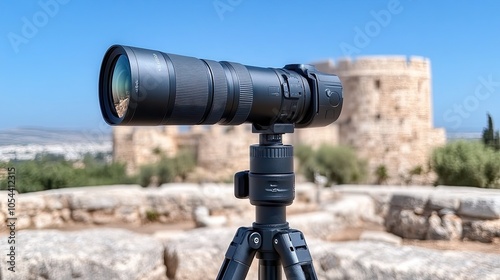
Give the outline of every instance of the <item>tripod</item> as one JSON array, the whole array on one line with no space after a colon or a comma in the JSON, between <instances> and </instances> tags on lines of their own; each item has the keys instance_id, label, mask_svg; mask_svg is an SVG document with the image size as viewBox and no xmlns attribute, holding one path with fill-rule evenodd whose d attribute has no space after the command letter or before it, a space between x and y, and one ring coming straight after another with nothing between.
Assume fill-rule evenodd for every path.
<instances>
[{"instance_id":1,"label":"tripod","mask_svg":"<svg viewBox=\"0 0 500 280\"><path fill-rule=\"evenodd\" d=\"M216 280L244 280L256 253L259 260L259 280L281 280L281 268L282 266L287 279L294 280L318 279L314 270L311 256L302 232L290 228L286 220L286 206L291 205L295 196L295 176L293 170L293 146L282 144L282 134L287 133L292 133L294 129L293 124L274 124L268 127L260 127L254 124L252 128L252 133L259 133L259 145L250 145L250 170L236 173L234 185L235 196L240 199L249 198L252 205L256 206L256 220L251 227L239 227L225 255L225 259L219 271Z\"/></svg>"}]
</instances>

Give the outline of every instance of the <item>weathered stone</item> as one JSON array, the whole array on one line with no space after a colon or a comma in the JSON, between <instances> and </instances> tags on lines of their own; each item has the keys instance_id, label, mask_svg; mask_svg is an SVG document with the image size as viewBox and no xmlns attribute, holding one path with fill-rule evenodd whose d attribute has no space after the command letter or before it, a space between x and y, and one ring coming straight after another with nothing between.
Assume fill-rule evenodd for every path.
<instances>
[{"instance_id":1,"label":"weathered stone","mask_svg":"<svg viewBox=\"0 0 500 280\"><path fill-rule=\"evenodd\" d=\"M448 232L444 228L441 223L441 219L435 212L428 218L429 227L426 235L426 239L433 240L448 240Z\"/></svg>"},{"instance_id":2,"label":"weathered stone","mask_svg":"<svg viewBox=\"0 0 500 280\"><path fill-rule=\"evenodd\" d=\"M99 210L91 212L92 222L96 224L104 224L115 223L119 222L111 211L102 210Z\"/></svg>"},{"instance_id":3,"label":"weathered stone","mask_svg":"<svg viewBox=\"0 0 500 280\"><path fill-rule=\"evenodd\" d=\"M83 209L87 211L101 210L108 209L113 209L118 205L118 201L114 195L109 193L104 192L100 192L98 196L94 193L74 195L69 199L69 204L72 210Z\"/></svg>"},{"instance_id":4,"label":"weathered stone","mask_svg":"<svg viewBox=\"0 0 500 280\"><path fill-rule=\"evenodd\" d=\"M429 192L425 191L413 191L411 192L405 192L397 193L393 194L392 199L391 197L390 205L404 209L408 209L425 208L429 197Z\"/></svg>"},{"instance_id":5,"label":"weathered stone","mask_svg":"<svg viewBox=\"0 0 500 280\"><path fill-rule=\"evenodd\" d=\"M17 201L16 207L18 215L22 214L26 214L30 216L35 216L39 212L44 210L46 206L44 198L36 193L29 193L27 194L19 195Z\"/></svg>"},{"instance_id":6,"label":"weathered stone","mask_svg":"<svg viewBox=\"0 0 500 280\"><path fill-rule=\"evenodd\" d=\"M32 224L31 217L25 214L20 214L22 215L17 216L16 227L18 229L24 229L29 228Z\"/></svg>"},{"instance_id":7,"label":"weathered stone","mask_svg":"<svg viewBox=\"0 0 500 280\"><path fill-rule=\"evenodd\" d=\"M461 202L460 207L458 213L465 216L479 218L492 219L496 219L500 218L500 195L495 195L487 196L481 195L483 196L466 196L461 198Z\"/></svg>"},{"instance_id":8,"label":"weathered stone","mask_svg":"<svg viewBox=\"0 0 500 280\"><path fill-rule=\"evenodd\" d=\"M462 223L462 219L456 215L452 214L447 214L442 216L441 217L441 221L443 228L447 231L448 235L448 239L446 240L458 240L462 239L463 229Z\"/></svg>"},{"instance_id":9,"label":"weathered stone","mask_svg":"<svg viewBox=\"0 0 500 280\"><path fill-rule=\"evenodd\" d=\"M226 224L227 220L226 217L222 216L210 216L209 209L204 206L199 206L195 209L194 213L194 217L195 223L197 227L220 227Z\"/></svg>"},{"instance_id":10,"label":"weathered stone","mask_svg":"<svg viewBox=\"0 0 500 280\"><path fill-rule=\"evenodd\" d=\"M165 267L163 261L163 247L160 241L146 235L136 234L125 230L115 229L101 229L103 228L76 232L64 232L52 230L19 231L16 239L19 243L16 253L16 267L15 278L9 279L83 279L95 280L122 279L149 279L166 280ZM2 275L14 275L7 271L5 262L0 262ZM5 252L6 242L0 245Z\"/></svg>"},{"instance_id":11,"label":"weathered stone","mask_svg":"<svg viewBox=\"0 0 500 280\"><path fill-rule=\"evenodd\" d=\"M428 207L433 210L449 209L454 211L458 210L458 209L460 205L460 201L459 196L452 194L447 193L443 191L434 191L436 192L432 192L429 198L428 203Z\"/></svg>"},{"instance_id":12,"label":"weathered stone","mask_svg":"<svg viewBox=\"0 0 500 280\"><path fill-rule=\"evenodd\" d=\"M429 227L427 232L426 239L431 240L458 240L462 238L462 220L457 216L452 214L448 214L441 217L438 216L436 212L433 212L429 219L428 218Z\"/></svg>"},{"instance_id":13,"label":"weathered stone","mask_svg":"<svg viewBox=\"0 0 500 280\"><path fill-rule=\"evenodd\" d=\"M52 216L51 214L46 212L38 213L38 214L32 218L34 226L38 229L50 227L50 226L54 225L54 221Z\"/></svg>"},{"instance_id":14,"label":"weathered stone","mask_svg":"<svg viewBox=\"0 0 500 280\"><path fill-rule=\"evenodd\" d=\"M339 200L334 201L324 206L325 211L329 212L334 216L345 221L345 223L352 225L358 225L363 222L372 222L382 224L384 220L379 216L375 214L375 205L373 201L370 196L365 195L347 194L342 196Z\"/></svg>"},{"instance_id":15,"label":"weathered stone","mask_svg":"<svg viewBox=\"0 0 500 280\"><path fill-rule=\"evenodd\" d=\"M60 217L64 220L62 221L69 222L71 221L71 210L70 210L66 208L60 210Z\"/></svg>"},{"instance_id":16,"label":"weathered stone","mask_svg":"<svg viewBox=\"0 0 500 280\"><path fill-rule=\"evenodd\" d=\"M356 241L337 243L313 242L309 241L309 245L319 279L436 279L487 279L492 280L499 279L500 271L500 255L492 254L465 252L441 251L409 246L396 246L381 242Z\"/></svg>"},{"instance_id":17,"label":"weathered stone","mask_svg":"<svg viewBox=\"0 0 500 280\"><path fill-rule=\"evenodd\" d=\"M404 238L417 239L424 239L426 235L428 227L427 220L426 216L417 215L411 210L405 210L391 209L385 221L386 230Z\"/></svg>"},{"instance_id":18,"label":"weathered stone","mask_svg":"<svg viewBox=\"0 0 500 280\"><path fill-rule=\"evenodd\" d=\"M122 222L129 223L140 223L140 217L138 208L133 206L129 206L125 205L126 206L119 206L115 211L115 215L117 219L118 220Z\"/></svg>"},{"instance_id":19,"label":"weathered stone","mask_svg":"<svg viewBox=\"0 0 500 280\"><path fill-rule=\"evenodd\" d=\"M488 243L492 242L496 238L500 238L500 219L496 220L492 220L486 221L479 220L471 221L464 222L463 235L465 239L483 242Z\"/></svg>"},{"instance_id":20,"label":"weathered stone","mask_svg":"<svg viewBox=\"0 0 500 280\"><path fill-rule=\"evenodd\" d=\"M91 223L92 221L92 219L91 214L83 209L76 209L71 212L71 216L72 220L76 222L87 223Z\"/></svg>"},{"instance_id":21,"label":"weathered stone","mask_svg":"<svg viewBox=\"0 0 500 280\"><path fill-rule=\"evenodd\" d=\"M45 200L45 202L47 209L54 210L58 210L69 207L68 198L69 196L70 198L70 194L47 193L46 193L41 194Z\"/></svg>"},{"instance_id":22,"label":"weathered stone","mask_svg":"<svg viewBox=\"0 0 500 280\"><path fill-rule=\"evenodd\" d=\"M383 242L395 245L401 245L402 243L402 238L393 234L387 232L375 231L363 231L360 236L358 240L365 241L374 241Z\"/></svg>"}]
</instances>

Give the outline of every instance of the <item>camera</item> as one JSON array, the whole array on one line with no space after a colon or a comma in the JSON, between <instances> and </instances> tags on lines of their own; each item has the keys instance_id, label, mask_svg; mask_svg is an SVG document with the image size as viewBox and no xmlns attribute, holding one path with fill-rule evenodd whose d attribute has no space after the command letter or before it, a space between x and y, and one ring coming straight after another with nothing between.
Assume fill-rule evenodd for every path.
<instances>
[{"instance_id":1,"label":"camera","mask_svg":"<svg viewBox=\"0 0 500 280\"><path fill-rule=\"evenodd\" d=\"M248 66L233 62L208 60L127 46L113 45L106 52L101 67L99 81L99 99L101 111L106 122L111 125L208 125L212 124L233 125L248 123L263 127L278 124L292 124L297 128L325 126L337 120L341 112L343 101L342 85L338 77L334 75L320 72L313 66L304 64L291 64L281 68L267 68Z\"/></svg>"}]
</instances>

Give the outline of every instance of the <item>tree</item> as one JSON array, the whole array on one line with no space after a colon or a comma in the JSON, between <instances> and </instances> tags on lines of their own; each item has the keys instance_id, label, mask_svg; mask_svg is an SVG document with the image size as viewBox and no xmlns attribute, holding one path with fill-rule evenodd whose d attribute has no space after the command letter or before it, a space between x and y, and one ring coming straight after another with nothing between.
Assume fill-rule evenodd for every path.
<instances>
[{"instance_id":1,"label":"tree","mask_svg":"<svg viewBox=\"0 0 500 280\"><path fill-rule=\"evenodd\" d=\"M473 142L457 141L438 148L434 150L431 159L431 166L438 176L436 184L447 185L483 187L498 187L500 183L500 153L489 148L478 142Z\"/></svg>"},{"instance_id":2,"label":"tree","mask_svg":"<svg viewBox=\"0 0 500 280\"><path fill-rule=\"evenodd\" d=\"M488 112L487 117L488 120L487 127L483 129L482 138L483 142L486 146L494 148L496 150L500 150L500 133L499 131L495 132L494 129L493 120L490 114Z\"/></svg>"}]
</instances>

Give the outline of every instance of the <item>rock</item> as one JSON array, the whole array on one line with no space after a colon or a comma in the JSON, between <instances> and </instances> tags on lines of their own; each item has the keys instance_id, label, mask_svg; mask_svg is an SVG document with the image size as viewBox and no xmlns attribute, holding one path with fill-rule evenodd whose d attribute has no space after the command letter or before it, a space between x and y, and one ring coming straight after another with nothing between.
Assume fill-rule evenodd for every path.
<instances>
[{"instance_id":1,"label":"rock","mask_svg":"<svg viewBox=\"0 0 500 280\"><path fill-rule=\"evenodd\" d=\"M370 196L358 194L345 194L338 200L332 202L324 206L325 211L329 212L334 216L345 221L347 223L351 225L357 225L364 222L371 222L381 224L383 223L383 218L375 214L375 205L373 200Z\"/></svg>"},{"instance_id":2,"label":"rock","mask_svg":"<svg viewBox=\"0 0 500 280\"><path fill-rule=\"evenodd\" d=\"M90 213L84 210L80 210L80 209L78 210L73 210L71 213L71 217L75 222L79 222L83 223L88 224L92 222L92 218Z\"/></svg>"},{"instance_id":3,"label":"rock","mask_svg":"<svg viewBox=\"0 0 500 280\"><path fill-rule=\"evenodd\" d=\"M64 208L68 208L69 206L68 197L70 197L70 194L49 193L42 193L43 198L44 197L47 209L54 210L60 210Z\"/></svg>"},{"instance_id":4,"label":"rock","mask_svg":"<svg viewBox=\"0 0 500 280\"><path fill-rule=\"evenodd\" d=\"M220 227L226 224L227 221L226 217L222 216L210 216L208 208L204 206L199 206L194 210L194 215L195 223L197 227Z\"/></svg>"},{"instance_id":5,"label":"rock","mask_svg":"<svg viewBox=\"0 0 500 280\"><path fill-rule=\"evenodd\" d=\"M443 227L446 231L448 235L448 239L445 240L458 240L462 239L463 229L462 223L462 219L456 215L452 214L446 214L441 217L441 223Z\"/></svg>"},{"instance_id":6,"label":"rock","mask_svg":"<svg viewBox=\"0 0 500 280\"><path fill-rule=\"evenodd\" d=\"M117 220L123 222L133 224L139 224L141 220L141 219L138 208L133 206L123 205L115 209L115 216Z\"/></svg>"},{"instance_id":7,"label":"rock","mask_svg":"<svg viewBox=\"0 0 500 280\"><path fill-rule=\"evenodd\" d=\"M413 191L411 192L402 192L393 194L393 195L390 201L390 205L393 206L398 207L402 209L413 209L420 208L424 209L426 205L429 198L429 191Z\"/></svg>"},{"instance_id":8,"label":"rock","mask_svg":"<svg viewBox=\"0 0 500 280\"><path fill-rule=\"evenodd\" d=\"M375 241L388 243L394 245L401 245L402 243L402 238L393 234L387 232L375 231L363 231L360 236L359 240L364 241Z\"/></svg>"},{"instance_id":9,"label":"rock","mask_svg":"<svg viewBox=\"0 0 500 280\"><path fill-rule=\"evenodd\" d=\"M390 209L385 221L385 227L387 231L395 234L399 236L404 238L417 239L425 239L428 227L427 222L427 217L415 214L413 210L408 210Z\"/></svg>"},{"instance_id":10,"label":"rock","mask_svg":"<svg viewBox=\"0 0 500 280\"><path fill-rule=\"evenodd\" d=\"M309 242L317 274L319 279L441 279L499 279L500 271L500 255L468 252L441 251L409 246L396 246L382 242L353 241L338 243L321 243Z\"/></svg>"},{"instance_id":11,"label":"rock","mask_svg":"<svg viewBox=\"0 0 500 280\"><path fill-rule=\"evenodd\" d=\"M105 229L101 228L76 232L63 232L55 230L34 230L18 232L17 239L20 243L16 248L16 270L15 279L87 279L91 280L126 279L152 279L163 280L167 279L163 258L164 251L161 242L147 235L136 234L125 230L117 229ZM6 268L6 262L1 262L2 275L12 275ZM1 245L3 252L7 246L6 242Z\"/></svg>"},{"instance_id":12,"label":"rock","mask_svg":"<svg viewBox=\"0 0 500 280\"><path fill-rule=\"evenodd\" d=\"M429 217L428 221L429 223L429 227L425 239L432 240L448 240L449 236L447 231L444 228L441 223L441 219L435 212Z\"/></svg>"},{"instance_id":13,"label":"rock","mask_svg":"<svg viewBox=\"0 0 500 280\"><path fill-rule=\"evenodd\" d=\"M113 193L101 192L97 195L96 193L74 195L70 197L69 203L71 210L84 209L88 211L111 209L115 208L118 204L118 201Z\"/></svg>"},{"instance_id":14,"label":"rock","mask_svg":"<svg viewBox=\"0 0 500 280\"><path fill-rule=\"evenodd\" d=\"M448 214L444 215L440 218L435 211L428 219L429 227L427 232L426 239L431 240L460 240L462 237L462 222L461 218L457 216L452 214Z\"/></svg>"},{"instance_id":15,"label":"rock","mask_svg":"<svg viewBox=\"0 0 500 280\"><path fill-rule=\"evenodd\" d=\"M466 196L461 198L461 202L460 207L458 213L465 216L478 218L493 219L500 219L500 195L482 195L480 196Z\"/></svg>"},{"instance_id":16,"label":"rock","mask_svg":"<svg viewBox=\"0 0 500 280\"><path fill-rule=\"evenodd\" d=\"M16 229L24 229L29 228L32 224L30 216L29 216L25 214L20 214L22 215L17 216L16 227Z\"/></svg>"},{"instance_id":17,"label":"rock","mask_svg":"<svg viewBox=\"0 0 500 280\"><path fill-rule=\"evenodd\" d=\"M118 221L113 214L112 209L108 209L104 210L100 210L92 211L91 214L92 218L92 222L96 224L109 224L114 222L114 223L118 222Z\"/></svg>"},{"instance_id":18,"label":"rock","mask_svg":"<svg viewBox=\"0 0 500 280\"><path fill-rule=\"evenodd\" d=\"M465 239L483 242L488 243L493 242L495 238L500 238L500 219L497 220L483 221L482 220L468 221L464 223L463 236Z\"/></svg>"},{"instance_id":19,"label":"rock","mask_svg":"<svg viewBox=\"0 0 500 280\"><path fill-rule=\"evenodd\" d=\"M35 228L39 229L44 228L55 225L54 224L54 220L51 214L44 212L42 212L32 218Z\"/></svg>"},{"instance_id":20,"label":"rock","mask_svg":"<svg viewBox=\"0 0 500 280\"><path fill-rule=\"evenodd\" d=\"M458 209L460 205L460 201L459 196L452 194L450 194L444 191L434 191L436 192L432 192L429 198L428 203L428 207L433 210L449 209L453 211L459 210Z\"/></svg>"},{"instance_id":21,"label":"rock","mask_svg":"<svg viewBox=\"0 0 500 280\"><path fill-rule=\"evenodd\" d=\"M34 216L45 209L46 205L44 198L36 193L29 193L27 194L20 195L16 198L17 202L16 203L17 215L26 214L30 216Z\"/></svg>"}]
</instances>

